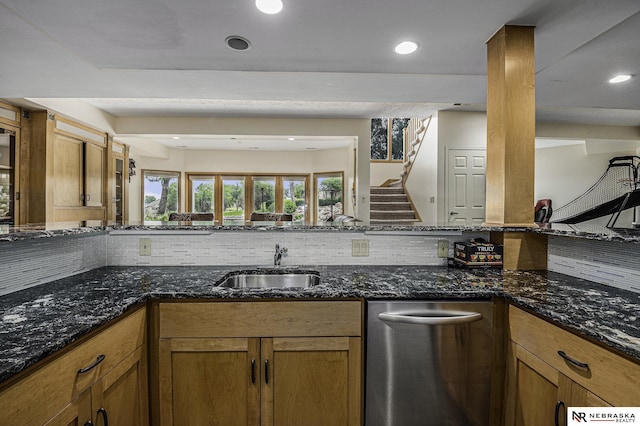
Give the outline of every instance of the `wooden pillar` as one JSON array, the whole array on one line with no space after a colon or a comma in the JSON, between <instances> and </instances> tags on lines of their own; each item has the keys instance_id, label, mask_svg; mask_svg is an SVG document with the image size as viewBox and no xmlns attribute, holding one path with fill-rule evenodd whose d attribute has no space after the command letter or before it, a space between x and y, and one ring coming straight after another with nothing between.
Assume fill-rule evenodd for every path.
<instances>
[{"instance_id":1,"label":"wooden pillar","mask_svg":"<svg viewBox=\"0 0 640 426\"><path fill-rule=\"evenodd\" d=\"M486 224L490 226L515 227L534 227L535 131L535 94L534 27L508 25L501 28L487 43L488 74L487 111L487 157L486 180ZM504 269L546 269L546 243L541 247L540 236L522 231L504 237ZM544 256L539 255L544 251Z\"/></svg>"},{"instance_id":2,"label":"wooden pillar","mask_svg":"<svg viewBox=\"0 0 640 426\"><path fill-rule=\"evenodd\" d=\"M533 226L533 206L535 138L535 79L534 56L534 27L505 26L488 41L487 145L487 192L486 223L492 225Z\"/></svg>"}]
</instances>

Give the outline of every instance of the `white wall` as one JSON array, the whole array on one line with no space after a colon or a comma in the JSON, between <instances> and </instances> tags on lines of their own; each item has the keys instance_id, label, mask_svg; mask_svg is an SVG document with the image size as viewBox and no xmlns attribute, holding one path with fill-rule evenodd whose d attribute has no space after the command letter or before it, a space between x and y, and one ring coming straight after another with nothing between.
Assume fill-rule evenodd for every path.
<instances>
[{"instance_id":1,"label":"white wall","mask_svg":"<svg viewBox=\"0 0 640 426\"><path fill-rule=\"evenodd\" d=\"M428 224L437 224L438 190L437 182L438 160L438 115L434 115L429 124L425 135L409 175L406 182L406 188L418 212L423 223Z\"/></svg>"},{"instance_id":2,"label":"white wall","mask_svg":"<svg viewBox=\"0 0 640 426\"><path fill-rule=\"evenodd\" d=\"M403 168L403 162L392 162L378 163L372 162L370 165L370 182L372 186L379 186L389 179L400 179Z\"/></svg>"}]
</instances>

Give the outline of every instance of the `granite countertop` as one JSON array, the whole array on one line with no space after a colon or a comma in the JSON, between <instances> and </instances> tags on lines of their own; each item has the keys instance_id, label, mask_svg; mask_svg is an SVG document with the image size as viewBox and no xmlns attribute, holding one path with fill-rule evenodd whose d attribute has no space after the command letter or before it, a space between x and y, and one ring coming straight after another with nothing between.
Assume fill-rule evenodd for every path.
<instances>
[{"instance_id":1,"label":"granite countertop","mask_svg":"<svg viewBox=\"0 0 640 426\"><path fill-rule=\"evenodd\" d=\"M540 315L555 323L601 343L640 361L640 295L557 273L510 272L494 269L467 270L442 267L342 266L304 267L320 271L321 284L307 289L233 289L214 286L225 274L240 268L227 266L213 267L105 267L0 297L0 382L5 380L112 319L150 299L316 299L352 298L379 299L487 299L500 297Z\"/></svg>"},{"instance_id":2,"label":"granite countertop","mask_svg":"<svg viewBox=\"0 0 640 426\"><path fill-rule=\"evenodd\" d=\"M206 232L244 231L305 232L356 232L384 234L410 233L421 234L437 234L473 232L529 232L566 237L570 237L593 240L640 243L640 229L630 228L609 228L584 224L569 225L565 224L548 224L523 228L502 227L477 225L471 226L436 225L418 224L410 226L384 225L372 226L364 222L346 222L323 225L308 225L286 224L275 222L250 222L240 225L221 225L208 222L150 222L116 225L99 221L92 221L97 223L89 223L85 226L65 226L64 222L44 225L0 226L0 244L17 241L98 233L115 233Z\"/></svg>"}]
</instances>

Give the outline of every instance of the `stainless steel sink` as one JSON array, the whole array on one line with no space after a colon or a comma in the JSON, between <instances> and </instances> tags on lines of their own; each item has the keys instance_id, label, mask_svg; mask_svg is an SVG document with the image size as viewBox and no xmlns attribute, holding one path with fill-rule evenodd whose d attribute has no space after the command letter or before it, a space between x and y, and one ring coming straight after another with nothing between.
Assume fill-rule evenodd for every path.
<instances>
[{"instance_id":1,"label":"stainless steel sink","mask_svg":"<svg viewBox=\"0 0 640 426\"><path fill-rule=\"evenodd\" d=\"M216 286L234 288L308 288L319 284L320 280L319 272L313 271L270 269L269 270L249 271L235 271L227 274Z\"/></svg>"}]
</instances>

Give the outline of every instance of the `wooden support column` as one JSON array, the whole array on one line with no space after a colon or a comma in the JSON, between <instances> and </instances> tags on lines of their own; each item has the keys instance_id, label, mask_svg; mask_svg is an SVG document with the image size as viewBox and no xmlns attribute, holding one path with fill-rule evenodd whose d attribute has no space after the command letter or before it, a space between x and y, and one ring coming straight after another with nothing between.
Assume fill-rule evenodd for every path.
<instances>
[{"instance_id":1,"label":"wooden support column","mask_svg":"<svg viewBox=\"0 0 640 426\"><path fill-rule=\"evenodd\" d=\"M535 73L534 50L534 27L507 25L500 29L487 43L488 74L487 111L487 157L486 180L486 224L490 226L513 227L535 227L533 220L535 165ZM524 232L518 232L504 237L504 269L546 269L546 243L541 251L540 235ZM535 247L534 252L529 252L530 247ZM545 256L539 256L543 250Z\"/></svg>"}]
</instances>

